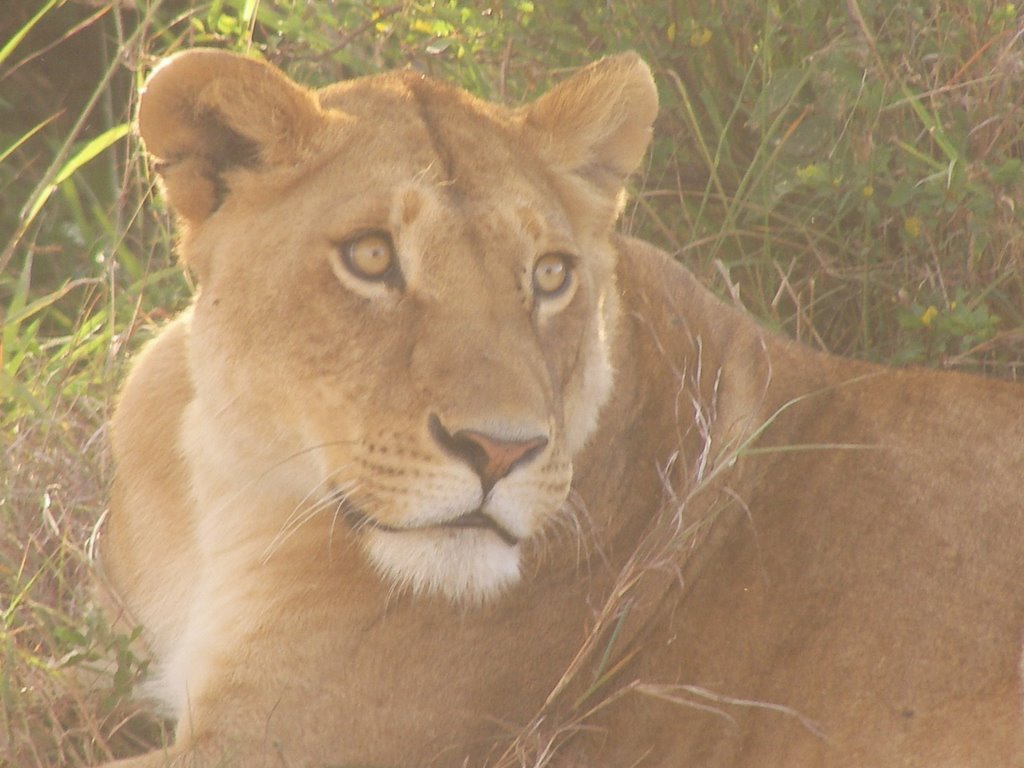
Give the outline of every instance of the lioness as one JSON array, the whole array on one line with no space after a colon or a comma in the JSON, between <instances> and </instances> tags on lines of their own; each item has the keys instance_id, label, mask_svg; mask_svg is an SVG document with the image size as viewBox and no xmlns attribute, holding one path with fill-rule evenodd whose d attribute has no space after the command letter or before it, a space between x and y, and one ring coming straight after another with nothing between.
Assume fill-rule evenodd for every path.
<instances>
[{"instance_id":1,"label":"lioness","mask_svg":"<svg viewBox=\"0 0 1024 768\"><path fill-rule=\"evenodd\" d=\"M175 744L116 766L749 766L1024 766L1019 665L1024 615L1024 388L960 375L883 368L822 355L777 336L717 300L654 246L612 234L625 181L646 152L658 101L650 70L632 53L602 59L522 109L494 106L408 70L306 91L269 65L223 52L197 50L172 57L151 75L137 123L182 226L181 252L201 287L193 306L145 348L127 382L111 429L118 470L101 554L117 608L143 628L155 671L149 690L178 720Z\"/></svg>"}]
</instances>

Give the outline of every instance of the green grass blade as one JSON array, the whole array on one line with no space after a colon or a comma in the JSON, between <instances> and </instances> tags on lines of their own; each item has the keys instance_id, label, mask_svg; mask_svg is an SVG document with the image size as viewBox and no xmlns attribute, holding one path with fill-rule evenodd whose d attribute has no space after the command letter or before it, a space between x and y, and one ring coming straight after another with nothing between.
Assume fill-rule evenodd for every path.
<instances>
[{"instance_id":1,"label":"green grass blade","mask_svg":"<svg viewBox=\"0 0 1024 768\"><path fill-rule=\"evenodd\" d=\"M3 329L14 328L27 319L54 305L73 290L85 285L93 285L103 282L96 278L80 278L66 283L56 290L10 312L3 320Z\"/></svg>"},{"instance_id":2,"label":"green grass blade","mask_svg":"<svg viewBox=\"0 0 1024 768\"><path fill-rule=\"evenodd\" d=\"M945 131L939 118L928 111L921 102L920 98L913 94L905 84L900 85L905 98L910 104L914 112L922 124L940 147L950 162L963 162L962 154L949 138Z\"/></svg>"},{"instance_id":3,"label":"green grass blade","mask_svg":"<svg viewBox=\"0 0 1024 768\"><path fill-rule=\"evenodd\" d=\"M58 0L48 0L42 8L24 25L16 32L0 50L0 66L4 62L38 22L57 4Z\"/></svg>"},{"instance_id":4,"label":"green grass blade","mask_svg":"<svg viewBox=\"0 0 1024 768\"><path fill-rule=\"evenodd\" d=\"M0 153L0 163L3 163L8 157L37 133L59 117L60 113L58 112L45 119L15 141L8 147Z\"/></svg>"},{"instance_id":5,"label":"green grass blade","mask_svg":"<svg viewBox=\"0 0 1024 768\"><path fill-rule=\"evenodd\" d=\"M0 338L0 350L4 353L0 360L11 355L18 327L24 317L19 317L29 301L29 296L33 258L30 250L14 284L12 295L5 311Z\"/></svg>"},{"instance_id":6,"label":"green grass blade","mask_svg":"<svg viewBox=\"0 0 1024 768\"><path fill-rule=\"evenodd\" d=\"M58 185L66 180L80 168L128 134L131 127L129 123L122 123L107 130L89 142L65 164L54 180L54 184Z\"/></svg>"},{"instance_id":7,"label":"green grass blade","mask_svg":"<svg viewBox=\"0 0 1024 768\"><path fill-rule=\"evenodd\" d=\"M42 189L34 200L23 221L32 222L60 184L68 179L79 169L128 134L131 127L129 123L122 123L109 129L90 141L64 164L50 184Z\"/></svg>"}]
</instances>

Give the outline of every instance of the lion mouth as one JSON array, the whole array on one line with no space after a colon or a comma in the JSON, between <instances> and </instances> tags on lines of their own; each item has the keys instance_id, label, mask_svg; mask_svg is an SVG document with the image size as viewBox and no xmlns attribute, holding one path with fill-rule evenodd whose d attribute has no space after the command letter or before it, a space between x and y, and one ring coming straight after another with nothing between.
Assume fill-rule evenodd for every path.
<instances>
[{"instance_id":1,"label":"lion mouth","mask_svg":"<svg viewBox=\"0 0 1024 768\"><path fill-rule=\"evenodd\" d=\"M510 547L516 546L521 541L518 537L501 525L492 517L479 508L448 521L434 525L416 526L395 526L384 523L364 513L346 500L341 503L340 514L352 530L357 531L367 528L398 534L429 530L476 529L492 532L503 542Z\"/></svg>"}]
</instances>

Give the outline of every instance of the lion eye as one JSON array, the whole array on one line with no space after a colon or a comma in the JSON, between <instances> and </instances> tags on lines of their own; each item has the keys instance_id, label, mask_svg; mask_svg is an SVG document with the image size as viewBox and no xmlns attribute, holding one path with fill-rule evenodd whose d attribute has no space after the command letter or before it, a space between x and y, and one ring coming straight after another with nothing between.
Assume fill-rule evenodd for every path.
<instances>
[{"instance_id":1,"label":"lion eye","mask_svg":"<svg viewBox=\"0 0 1024 768\"><path fill-rule=\"evenodd\" d=\"M571 281L572 262L569 256L559 253L549 253L540 257L535 264L533 274L534 294L549 298L557 296L564 292L568 287Z\"/></svg>"},{"instance_id":2,"label":"lion eye","mask_svg":"<svg viewBox=\"0 0 1024 768\"><path fill-rule=\"evenodd\" d=\"M369 232L358 236L340 245L342 260L346 268L355 276L366 281L382 281L389 277L396 268L396 257L391 238L383 232Z\"/></svg>"}]
</instances>

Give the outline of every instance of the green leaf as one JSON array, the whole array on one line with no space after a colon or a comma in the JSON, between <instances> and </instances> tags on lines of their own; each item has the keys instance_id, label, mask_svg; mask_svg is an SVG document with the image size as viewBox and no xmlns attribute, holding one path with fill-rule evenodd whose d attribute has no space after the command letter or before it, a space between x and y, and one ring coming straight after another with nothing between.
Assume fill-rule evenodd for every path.
<instances>
[{"instance_id":1,"label":"green leaf","mask_svg":"<svg viewBox=\"0 0 1024 768\"><path fill-rule=\"evenodd\" d=\"M907 179L896 183L892 188L886 201L889 206L893 208L901 208L913 199L915 191L915 184Z\"/></svg>"},{"instance_id":2,"label":"green leaf","mask_svg":"<svg viewBox=\"0 0 1024 768\"><path fill-rule=\"evenodd\" d=\"M996 184L1007 185L1015 184L1019 179L1021 175L1022 160L1018 158L1010 158L992 171L992 179Z\"/></svg>"}]
</instances>

